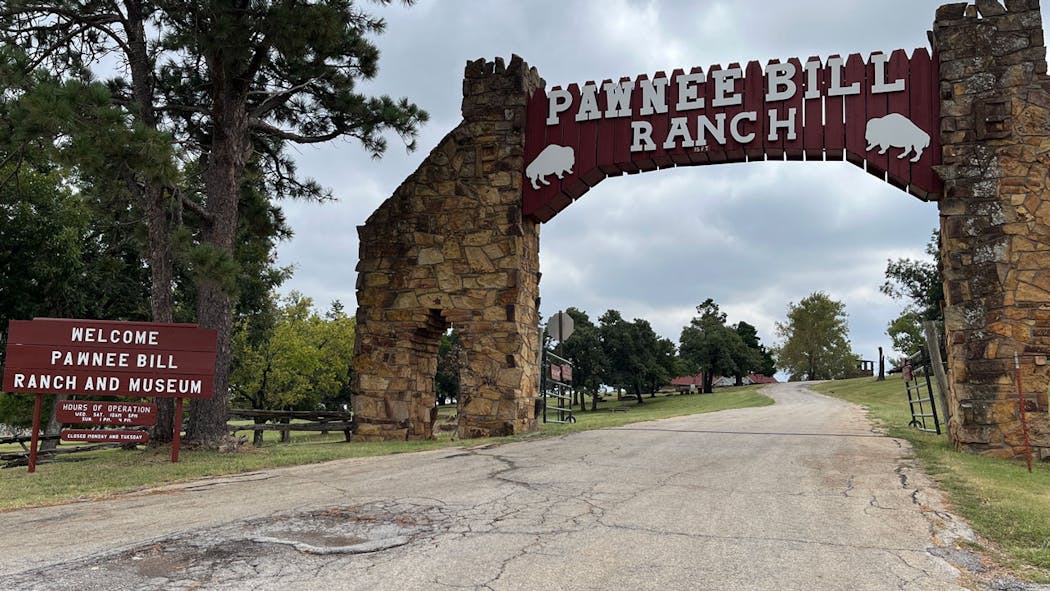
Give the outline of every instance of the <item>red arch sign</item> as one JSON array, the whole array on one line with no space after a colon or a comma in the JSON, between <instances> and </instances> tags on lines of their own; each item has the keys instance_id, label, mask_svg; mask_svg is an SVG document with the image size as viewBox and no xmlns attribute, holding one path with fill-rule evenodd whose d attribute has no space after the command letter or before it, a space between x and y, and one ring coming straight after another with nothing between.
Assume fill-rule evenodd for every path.
<instances>
[{"instance_id":1,"label":"red arch sign","mask_svg":"<svg viewBox=\"0 0 1050 591\"><path fill-rule=\"evenodd\" d=\"M638 76L535 91L529 100L527 111L522 213L543 223L605 178L676 166L763 160L847 160L924 200L938 197L942 183L932 168L941 162L937 62L924 47L909 55L903 50L872 54L866 62L861 56L797 59L716 66Z\"/></svg>"}]
</instances>

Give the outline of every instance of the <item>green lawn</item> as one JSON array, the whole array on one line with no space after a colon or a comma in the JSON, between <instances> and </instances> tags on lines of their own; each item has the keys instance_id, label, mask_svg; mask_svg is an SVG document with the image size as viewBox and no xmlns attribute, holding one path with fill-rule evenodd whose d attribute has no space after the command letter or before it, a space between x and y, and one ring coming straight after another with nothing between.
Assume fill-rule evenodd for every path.
<instances>
[{"instance_id":1,"label":"green lawn","mask_svg":"<svg viewBox=\"0 0 1050 591\"><path fill-rule=\"evenodd\" d=\"M203 477L239 473L275 467L320 462L338 459L418 451L461 445L471 446L495 442L506 442L618 426L634 422L728 409L773 404L772 400L757 393L757 386L724 390L712 395L659 396L645 399L642 406L631 400L600 402L598 412L577 412L576 424L541 424L537 432L507 438L454 441L451 432L435 430L435 440L410 442L346 443L342 432L332 432L325 436L315 433L291 432L291 443L278 444L279 433L271 431L264 432L264 445L258 449L251 446L251 431L239 432L248 436L249 443L238 452L224 453L183 449L178 464L170 464L170 448L113 449L73 455L79 461L40 464L35 474L28 474L25 467L0 470L0 510L105 497L112 494ZM454 412L454 408L441 408L438 424ZM614 408L627 409L615 413Z\"/></svg>"},{"instance_id":2,"label":"green lawn","mask_svg":"<svg viewBox=\"0 0 1050 591\"><path fill-rule=\"evenodd\" d=\"M1033 466L1033 473L1029 474L1023 461L1002 460L954 452L945 435L926 434L907 427L910 417L903 383L900 376L892 376L884 382L876 382L871 378L824 382L813 387L817 391L867 406L875 419L883 425L889 435L909 440L924 469L939 482L950 498L954 511L966 518L980 536L991 542L989 550L1023 577L1037 582L1050 583L1050 464L1037 462Z\"/></svg>"}]
</instances>

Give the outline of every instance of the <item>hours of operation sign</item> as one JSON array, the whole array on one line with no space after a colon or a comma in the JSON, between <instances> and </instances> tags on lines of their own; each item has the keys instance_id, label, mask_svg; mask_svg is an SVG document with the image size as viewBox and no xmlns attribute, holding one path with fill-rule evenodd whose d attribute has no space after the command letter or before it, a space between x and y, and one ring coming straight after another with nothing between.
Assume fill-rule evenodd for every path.
<instances>
[{"instance_id":1,"label":"hours of operation sign","mask_svg":"<svg viewBox=\"0 0 1050 591\"><path fill-rule=\"evenodd\" d=\"M79 400L66 400L57 402L56 415L58 422L65 424L124 425L135 426L151 426L157 423L157 408L156 404L136 402L132 403L117 402L119 403Z\"/></svg>"}]
</instances>

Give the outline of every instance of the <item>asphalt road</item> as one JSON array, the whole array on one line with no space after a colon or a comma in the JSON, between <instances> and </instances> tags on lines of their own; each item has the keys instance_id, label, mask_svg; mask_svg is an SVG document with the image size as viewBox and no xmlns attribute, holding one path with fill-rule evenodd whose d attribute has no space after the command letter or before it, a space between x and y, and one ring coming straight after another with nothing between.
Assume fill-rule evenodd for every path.
<instances>
[{"instance_id":1,"label":"asphalt road","mask_svg":"<svg viewBox=\"0 0 1050 591\"><path fill-rule=\"evenodd\" d=\"M98 501L1 513L0 588L33 590L198 589L368 589L608 590L613 589L924 590L961 589L967 578L942 558L966 526L944 511L939 494L907 458L907 444L876 434L860 407L815 394L796 383L766 389L777 405L678 418L513 444L341 461L197 481Z\"/></svg>"}]
</instances>

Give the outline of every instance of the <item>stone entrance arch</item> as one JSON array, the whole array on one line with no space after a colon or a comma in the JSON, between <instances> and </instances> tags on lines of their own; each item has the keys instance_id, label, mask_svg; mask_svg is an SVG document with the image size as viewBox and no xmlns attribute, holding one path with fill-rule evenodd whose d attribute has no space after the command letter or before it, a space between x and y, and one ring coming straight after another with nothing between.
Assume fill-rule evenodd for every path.
<instances>
[{"instance_id":1,"label":"stone entrance arch","mask_svg":"<svg viewBox=\"0 0 1050 591\"><path fill-rule=\"evenodd\" d=\"M1047 183L1050 161L1050 87L1038 0L985 1L944 5L936 12L932 56L924 50L801 62L797 60L671 73L546 90L542 79L520 59L468 62L463 83L463 120L360 228L357 324L353 379L356 434L358 440L430 438L436 413L433 385L440 334L455 325L465 352L458 430L460 438L523 433L535 428L534 400L538 387L539 226L607 176L673 166L757 159L846 159L924 199L937 201L941 218L952 441L971 451L1012 457L1023 451L1012 362L1019 355L1032 443L1041 458L1050 457L1047 389L1050 379L1050 202ZM845 121L827 120L816 133L808 122L821 120L820 104L845 111Z\"/></svg>"},{"instance_id":2,"label":"stone entrance arch","mask_svg":"<svg viewBox=\"0 0 1050 591\"><path fill-rule=\"evenodd\" d=\"M539 224L522 216L521 199L526 103L529 95L544 84L536 72L515 56L510 63L478 61L467 64L464 81L463 122L440 142L423 163L359 229L360 249L357 290L358 303L353 385L357 440L430 438L436 413L434 385L439 337L449 325L456 325L466 362L460 377L459 437L475 437L526 432L535 429L534 401L538 387L538 344Z\"/></svg>"}]
</instances>

